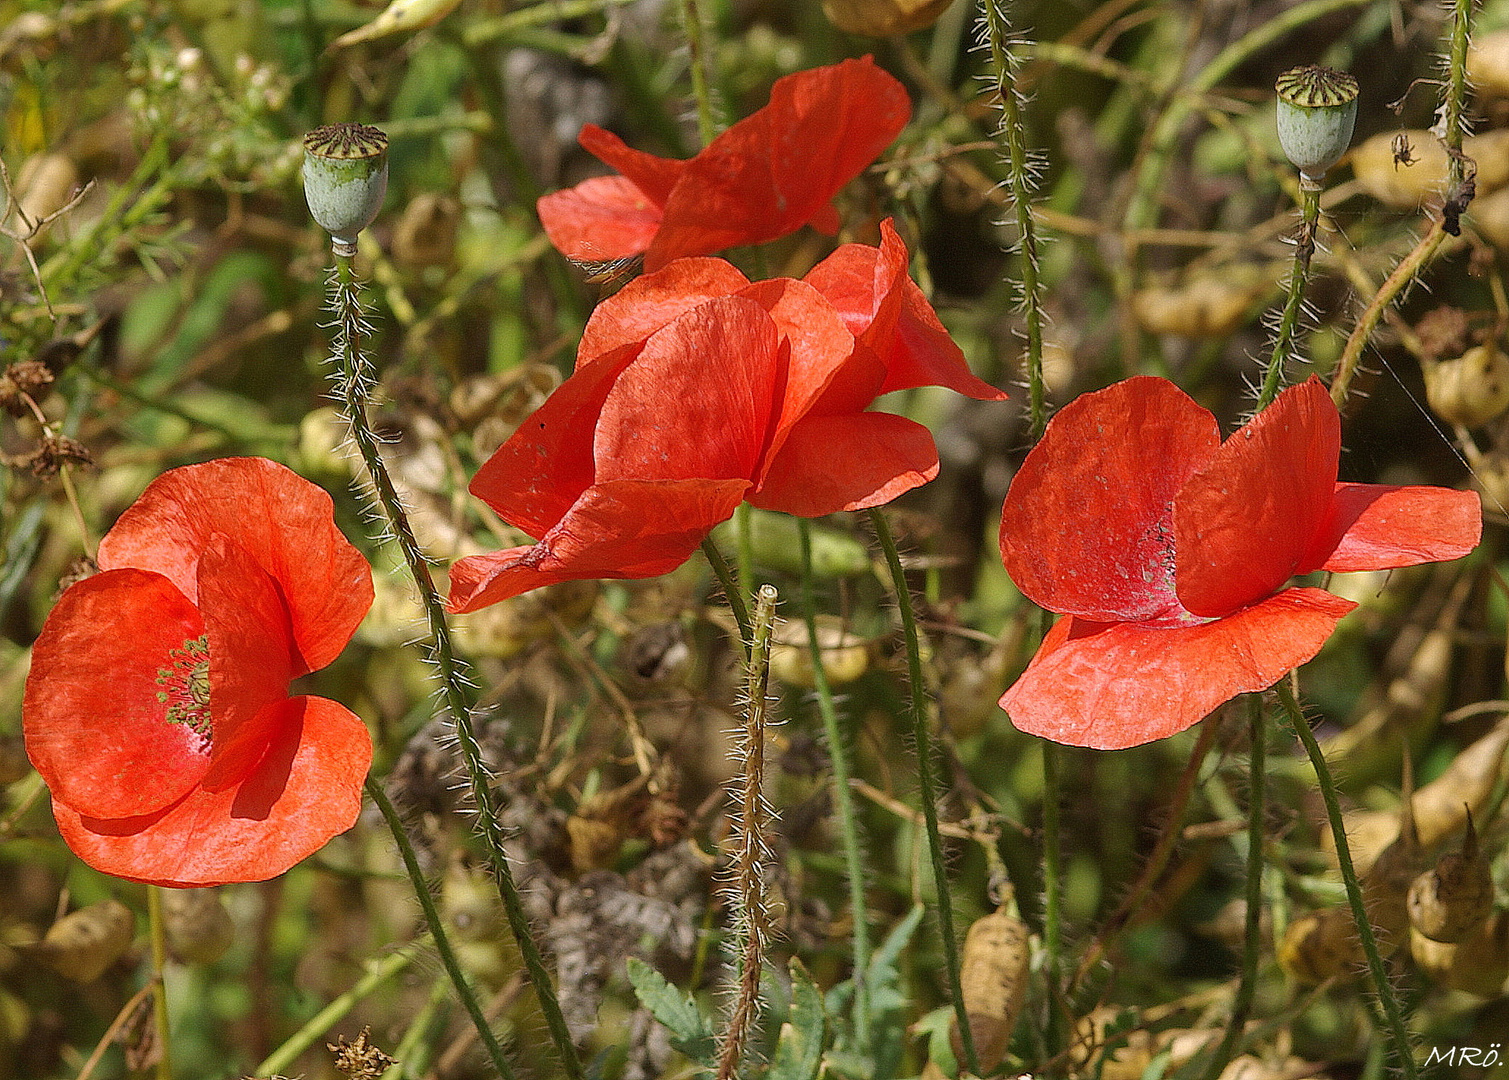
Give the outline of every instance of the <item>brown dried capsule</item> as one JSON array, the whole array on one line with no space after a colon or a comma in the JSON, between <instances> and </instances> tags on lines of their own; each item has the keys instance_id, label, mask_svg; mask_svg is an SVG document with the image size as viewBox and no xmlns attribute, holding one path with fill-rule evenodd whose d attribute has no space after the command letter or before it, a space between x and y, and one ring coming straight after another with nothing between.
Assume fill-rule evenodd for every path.
<instances>
[{"instance_id":1,"label":"brown dried capsule","mask_svg":"<svg viewBox=\"0 0 1509 1080\"><path fill-rule=\"evenodd\" d=\"M1411 934L1411 952L1418 966L1440 986L1490 998L1499 996L1509 975L1509 911L1499 910L1477 925L1466 937L1455 943L1434 942L1417 931Z\"/></svg>"},{"instance_id":2,"label":"brown dried capsule","mask_svg":"<svg viewBox=\"0 0 1509 1080\"><path fill-rule=\"evenodd\" d=\"M1024 1004L1028 980L1030 955L1028 927L999 908L971 924L964 944L960 975L961 989L976 1055L983 1075L993 1074L1003 1057ZM951 1035L955 1058L962 1061L962 1047L956 1028Z\"/></svg>"},{"instance_id":3,"label":"brown dried capsule","mask_svg":"<svg viewBox=\"0 0 1509 1080\"><path fill-rule=\"evenodd\" d=\"M210 888L163 890L163 915L168 947L174 958L184 963L212 963L226 952L234 940L234 925L217 891Z\"/></svg>"},{"instance_id":4,"label":"brown dried capsule","mask_svg":"<svg viewBox=\"0 0 1509 1080\"><path fill-rule=\"evenodd\" d=\"M908 33L932 25L954 0L823 0L823 9L829 20L836 26L847 33L871 36L885 36Z\"/></svg>"},{"instance_id":5,"label":"brown dried capsule","mask_svg":"<svg viewBox=\"0 0 1509 1080\"><path fill-rule=\"evenodd\" d=\"M1337 907L1309 912L1290 922L1278 947L1277 956L1281 968L1299 983L1315 985L1334 977L1348 978L1356 974L1366 960L1356 930L1356 926L1350 909Z\"/></svg>"},{"instance_id":6,"label":"brown dried capsule","mask_svg":"<svg viewBox=\"0 0 1509 1080\"><path fill-rule=\"evenodd\" d=\"M1419 875L1412 884L1408 896L1408 912L1411 925L1419 933L1436 942L1451 943L1460 941L1482 923L1492 910L1494 891L1489 861L1480 848L1470 812L1461 851L1442 855L1434 868Z\"/></svg>"},{"instance_id":7,"label":"brown dried capsule","mask_svg":"<svg viewBox=\"0 0 1509 1080\"><path fill-rule=\"evenodd\" d=\"M1442 419L1449 423L1475 427L1495 418L1509 408L1509 361L1493 342L1489 342L1469 349L1458 359L1422 364L1428 402L1432 410Z\"/></svg>"},{"instance_id":8,"label":"brown dried capsule","mask_svg":"<svg viewBox=\"0 0 1509 1080\"><path fill-rule=\"evenodd\" d=\"M85 984L95 981L129 949L134 934L135 916L129 908L115 900L107 900L72 912L52 925L36 949L37 955L50 967L66 978Z\"/></svg>"}]
</instances>

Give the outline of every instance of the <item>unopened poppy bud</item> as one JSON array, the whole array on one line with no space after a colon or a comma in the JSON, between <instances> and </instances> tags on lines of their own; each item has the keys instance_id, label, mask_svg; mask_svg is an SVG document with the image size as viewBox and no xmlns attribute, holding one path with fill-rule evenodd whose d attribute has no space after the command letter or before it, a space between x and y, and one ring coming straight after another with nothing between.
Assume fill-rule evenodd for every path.
<instances>
[{"instance_id":1,"label":"unopened poppy bud","mask_svg":"<svg viewBox=\"0 0 1509 1080\"><path fill-rule=\"evenodd\" d=\"M331 235L335 254L348 257L355 254L357 235L374 220L381 208L387 187L387 135L377 128L355 123L343 123L319 128L306 135L303 179L307 203L316 222Z\"/></svg>"},{"instance_id":2,"label":"unopened poppy bud","mask_svg":"<svg viewBox=\"0 0 1509 1080\"><path fill-rule=\"evenodd\" d=\"M1281 145L1286 155L1300 172L1302 183L1317 189L1327 170L1341 158L1350 144L1356 115L1359 87L1356 79L1349 74L1312 65L1289 69L1277 79L1277 127Z\"/></svg>"}]
</instances>

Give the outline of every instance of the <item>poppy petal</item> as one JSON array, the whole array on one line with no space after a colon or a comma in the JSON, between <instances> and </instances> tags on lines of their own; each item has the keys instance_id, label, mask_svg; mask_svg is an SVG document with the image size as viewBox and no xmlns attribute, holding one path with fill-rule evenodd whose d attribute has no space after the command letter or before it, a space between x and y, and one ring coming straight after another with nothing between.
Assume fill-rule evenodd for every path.
<instances>
[{"instance_id":1,"label":"poppy petal","mask_svg":"<svg viewBox=\"0 0 1509 1080\"><path fill-rule=\"evenodd\" d=\"M1173 535L1170 507L1177 491L1220 445L1216 419L1166 379L1135 377L1073 400L1058 412L1013 479L1003 509L999 544L1007 571L1024 594L1044 608L1100 622L1137 621L1181 613L1172 583Z\"/></svg>"},{"instance_id":2,"label":"poppy petal","mask_svg":"<svg viewBox=\"0 0 1509 1080\"><path fill-rule=\"evenodd\" d=\"M569 259L581 263L604 263L636 256L647 250L661 226L662 212L632 181L620 176L591 177L572 188L547 194L537 200L536 211L545 232L553 246Z\"/></svg>"},{"instance_id":3,"label":"poppy petal","mask_svg":"<svg viewBox=\"0 0 1509 1080\"><path fill-rule=\"evenodd\" d=\"M592 455L593 432L605 400L619 374L638 354L639 344L622 347L590 367L572 374L484 463L469 484L469 491L497 512L507 522L532 536L541 537L556 525L593 481L595 466Z\"/></svg>"},{"instance_id":4,"label":"poppy petal","mask_svg":"<svg viewBox=\"0 0 1509 1080\"><path fill-rule=\"evenodd\" d=\"M326 492L285 467L266 458L222 458L174 469L156 478L101 541L97 560L102 569L134 567L163 574L192 602L197 603L197 560L212 536L230 536L277 581L288 605L296 655L297 675L324 667L339 654L372 604L373 590L369 565L334 525L332 500Z\"/></svg>"},{"instance_id":5,"label":"poppy petal","mask_svg":"<svg viewBox=\"0 0 1509 1080\"><path fill-rule=\"evenodd\" d=\"M60 833L77 855L99 871L127 879L174 887L202 887L233 882L265 880L281 874L354 824L361 808L362 784L371 762L372 744L366 728L354 714L335 702L316 697L296 697L272 705L266 726L275 733L258 765L240 784L215 792L197 787L165 810L134 817L97 817L82 815L56 797L52 806Z\"/></svg>"},{"instance_id":6,"label":"poppy petal","mask_svg":"<svg viewBox=\"0 0 1509 1080\"><path fill-rule=\"evenodd\" d=\"M763 242L788 234L815 217L832 225L830 199L895 139L910 118L911 105L904 87L867 57L785 76L773 85L769 105L724 131L690 162L665 201L663 225L646 254L646 269L653 271L679 257L710 253L732 246Z\"/></svg>"},{"instance_id":7,"label":"poppy petal","mask_svg":"<svg viewBox=\"0 0 1509 1080\"><path fill-rule=\"evenodd\" d=\"M459 614L472 611L536 588L565 581L604 578L647 578L667 573L685 562L715 525L731 517L750 486L747 480L617 481L590 487L560 523L535 545L462 558L451 566L448 610Z\"/></svg>"},{"instance_id":8,"label":"poppy petal","mask_svg":"<svg viewBox=\"0 0 1509 1080\"><path fill-rule=\"evenodd\" d=\"M616 135L594 124L589 123L584 125L578 137L579 144L590 153L622 174L656 207L664 206L674 186L686 172L689 161L664 158L631 148Z\"/></svg>"},{"instance_id":9,"label":"poppy petal","mask_svg":"<svg viewBox=\"0 0 1509 1080\"><path fill-rule=\"evenodd\" d=\"M187 675L178 665L186 649L206 632L198 611L166 577L134 568L103 572L72 585L59 599L35 643L23 703L23 727L27 753L56 799L96 815L115 816L152 813L180 798L199 782L209 766L209 744L189 723L168 721L169 704L158 697L174 689L157 680Z\"/></svg>"},{"instance_id":10,"label":"poppy petal","mask_svg":"<svg viewBox=\"0 0 1509 1080\"><path fill-rule=\"evenodd\" d=\"M780 453L771 461L765 481L748 499L753 505L807 518L882 505L937 476L939 465L936 448L928 428L905 418L887 413L869 412L857 414L806 418L793 427Z\"/></svg>"},{"instance_id":11,"label":"poppy petal","mask_svg":"<svg viewBox=\"0 0 1509 1080\"><path fill-rule=\"evenodd\" d=\"M1061 743L1100 749L1119 749L1143 744L1181 732L1239 693L1263 690L1318 653L1342 616L1357 605L1319 589L1288 589L1226 617L1195 626L1159 628L1130 623L1096 623L1072 617L1056 622L1029 667L999 702L1019 730Z\"/></svg>"},{"instance_id":12,"label":"poppy petal","mask_svg":"<svg viewBox=\"0 0 1509 1080\"><path fill-rule=\"evenodd\" d=\"M578 371L614 350L642 342L677 317L713 298L732 295L749 284L748 278L726 260L711 257L681 259L655 273L641 275L598 304L589 318L580 341L576 363Z\"/></svg>"},{"instance_id":13,"label":"poppy petal","mask_svg":"<svg viewBox=\"0 0 1509 1080\"><path fill-rule=\"evenodd\" d=\"M1299 572L1304 573L1317 569L1338 572L1385 569L1460 558L1474 549L1482 535L1481 501L1476 493L1428 486L1397 486L1344 483L1337 485L1333 498L1333 514Z\"/></svg>"},{"instance_id":14,"label":"poppy petal","mask_svg":"<svg viewBox=\"0 0 1509 1080\"><path fill-rule=\"evenodd\" d=\"M623 370L606 397L594 434L595 481L722 479L752 480L769 431L777 381L783 374L776 325L758 304L738 296L713 299L684 314L651 336L635 360Z\"/></svg>"},{"instance_id":15,"label":"poppy petal","mask_svg":"<svg viewBox=\"0 0 1509 1080\"><path fill-rule=\"evenodd\" d=\"M1314 378L1284 391L1259 415L1232 435L1184 486L1176 497L1173 518L1177 554L1176 589L1185 609L1199 616L1221 616L1271 594L1297 573L1330 514L1341 442L1340 417L1324 386Z\"/></svg>"},{"instance_id":16,"label":"poppy petal","mask_svg":"<svg viewBox=\"0 0 1509 1080\"><path fill-rule=\"evenodd\" d=\"M276 713L266 707L286 698L293 673L287 612L275 582L233 541L218 535L207 544L199 563L199 596L209 648L210 694L214 723L210 768L200 783L209 790L218 790L240 782L261 759L273 732L265 726L276 719Z\"/></svg>"}]
</instances>

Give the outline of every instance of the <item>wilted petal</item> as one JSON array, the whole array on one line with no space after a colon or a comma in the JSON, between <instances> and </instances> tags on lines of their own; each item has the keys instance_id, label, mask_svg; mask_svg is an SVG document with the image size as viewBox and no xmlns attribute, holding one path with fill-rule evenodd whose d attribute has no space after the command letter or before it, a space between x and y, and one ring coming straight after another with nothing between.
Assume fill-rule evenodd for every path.
<instances>
[{"instance_id":1,"label":"wilted petal","mask_svg":"<svg viewBox=\"0 0 1509 1080\"><path fill-rule=\"evenodd\" d=\"M1024 594L1046 609L1097 621L1140 620L1181 614L1173 589L1173 533L1171 511L1174 495L1220 444L1215 419L1173 384L1159 378L1137 377L1074 399L1057 414L1012 481L1003 510L1000 544L1005 567Z\"/></svg>"},{"instance_id":2,"label":"wilted petal","mask_svg":"<svg viewBox=\"0 0 1509 1080\"><path fill-rule=\"evenodd\" d=\"M649 247L661 225L661 211L632 181L620 176L589 178L572 188L548 194L537 199L536 209L543 228L552 245L569 259L584 264L606 263L639 255Z\"/></svg>"},{"instance_id":3,"label":"wilted petal","mask_svg":"<svg viewBox=\"0 0 1509 1080\"><path fill-rule=\"evenodd\" d=\"M1239 693L1263 690L1318 653L1341 617L1357 605L1321 590L1289 589L1226 617L1192 627L1158 628L1132 623L1095 623L1071 617L1055 623L1031 664L1000 701L1017 729L1065 744L1102 749L1120 749L1164 738L1186 729Z\"/></svg>"},{"instance_id":4,"label":"wilted petal","mask_svg":"<svg viewBox=\"0 0 1509 1080\"><path fill-rule=\"evenodd\" d=\"M1473 550L1481 539L1482 516L1480 499L1476 493L1433 487L1341 483L1335 489L1332 514L1300 572L1316 569L1340 572L1394 568L1459 558Z\"/></svg>"},{"instance_id":5,"label":"wilted petal","mask_svg":"<svg viewBox=\"0 0 1509 1080\"><path fill-rule=\"evenodd\" d=\"M93 817L79 814L54 793L53 811L60 833L71 849L96 870L127 879L177 887L201 887L231 882L264 880L279 875L353 825L360 811L362 784L371 762L371 738L360 720L341 705L319 697L297 697L269 706L272 716L259 724L274 733L262 758L240 784L215 792L197 787L164 810L133 817Z\"/></svg>"},{"instance_id":6,"label":"wilted petal","mask_svg":"<svg viewBox=\"0 0 1509 1080\"><path fill-rule=\"evenodd\" d=\"M56 799L96 815L115 816L157 812L193 788L209 768L209 744L187 723L169 723L158 677L176 672L176 657L169 655L205 633L198 611L166 577L138 569L107 570L73 585L59 599L35 643L22 709L27 753Z\"/></svg>"},{"instance_id":7,"label":"wilted petal","mask_svg":"<svg viewBox=\"0 0 1509 1080\"><path fill-rule=\"evenodd\" d=\"M908 419L887 413L870 412L837 416L807 417L792 428L780 453L771 462L763 485L748 498L754 506L809 517L879 506L936 477L939 465L935 445L928 429Z\"/></svg>"},{"instance_id":8,"label":"wilted petal","mask_svg":"<svg viewBox=\"0 0 1509 1080\"><path fill-rule=\"evenodd\" d=\"M1173 514L1177 553L1177 591L1184 608L1197 615L1220 616L1272 593L1297 572L1330 514L1341 441L1339 413L1323 385L1315 378L1284 391L1258 416L1232 435L1179 491Z\"/></svg>"}]
</instances>

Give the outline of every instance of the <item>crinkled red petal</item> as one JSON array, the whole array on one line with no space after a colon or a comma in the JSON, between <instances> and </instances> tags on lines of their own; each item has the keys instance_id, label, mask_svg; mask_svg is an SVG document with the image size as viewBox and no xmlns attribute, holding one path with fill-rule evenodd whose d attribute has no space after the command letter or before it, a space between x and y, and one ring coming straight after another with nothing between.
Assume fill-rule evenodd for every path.
<instances>
[{"instance_id":1,"label":"crinkled red petal","mask_svg":"<svg viewBox=\"0 0 1509 1080\"><path fill-rule=\"evenodd\" d=\"M529 534L539 538L556 525L593 481L595 469L592 453L593 433L604 402L621 372L638 355L639 343L618 348L599 363L573 373L542 405L521 423L512 436L481 466L469 485L470 492L491 507L506 521Z\"/></svg>"},{"instance_id":2,"label":"crinkled red petal","mask_svg":"<svg viewBox=\"0 0 1509 1080\"><path fill-rule=\"evenodd\" d=\"M687 170L689 161L664 158L631 148L616 135L590 122L582 128L578 140L582 147L621 173L656 207L664 206L673 188Z\"/></svg>"},{"instance_id":3,"label":"crinkled red petal","mask_svg":"<svg viewBox=\"0 0 1509 1080\"><path fill-rule=\"evenodd\" d=\"M97 560L102 569L134 567L164 574L192 602L197 603L197 562L200 552L215 534L231 537L276 580L288 604L299 674L325 667L339 654L372 604L373 590L369 565L334 525L332 501L326 492L279 464L263 458L225 458L171 470L154 480L101 541Z\"/></svg>"},{"instance_id":4,"label":"crinkled red petal","mask_svg":"<svg viewBox=\"0 0 1509 1080\"><path fill-rule=\"evenodd\" d=\"M661 226L661 210L631 180L618 176L589 178L572 188L545 195L537 200L536 209L543 228L554 247L569 259L586 264L607 263L636 256L647 250Z\"/></svg>"},{"instance_id":5,"label":"crinkled red petal","mask_svg":"<svg viewBox=\"0 0 1509 1080\"><path fill-rule=\"evenodd\" d=\"M277 711L266 708L286 698L294 672L287 611L274 580L235 542L221 535L210 539L202 553L198 567L200 605L210 649L210 689L214 723L211 765L200 785L214 791L239 783L263 757L274 730L267 725L278 720Z\"/></svg>"},{"instance_id":6,"label":"crinkled red petal","mask_svg":"<svg viewBox=\"0 0 1509 1080\"><path fill-rule=\"evenodd\" d=\"M629 480L753 479L769 431L779 383L783 375L780 342L774 322L758 304L741 296L710 299L652 334L636 358L622 372L605 398L594 433L595 483Z\"/></svg>"},{"instance_id":7,"label":"crinkled red petal","mask_svg":"<svg viewBox=\"0 0 1509 1080\"><path fill-rule=\"evenodd\" d=\"M653 271L680 257L710 253L732 246L769 241L793 231L814 218L832 226L831 212L823 212L829 200L895 139L910 118L910 101L902 85L867 58L788 75L774 84L769 105L723 132L690 162L665 202L663 225L646 254L646 269Z\"/></svg>"},{"instance_id":8,"label":"crinkled red petal","mask_svg":"<svg viewBox=\"0 0 1509 1080\"><path fill-rule=\"evenodd\" d=\"M297 697L268 707L275 715L267 724L275 733L263 758L240 784L215 792L197 787L166 809L140 816L106 817L83 815L54 794L53 811L62 837L79 857L99 871L123 878L171 887L203 887L234 882L266 880L284 872L354 824L361 808L362 786L372 755L370 735L360 720L341 705L319 697Z\"/></svg>"},{"instance_id":9,"label":"crinkled red petal","mask_svg":"<svg viewBox=\"0 0 1509 1080\"><path fill-rule=\"evenodd\" d=\"M579 345L576 366L578 371L617 349L644 342L649 336L679 316L713 298L732 295L749 284L749 280L730 263L718 258L690 258L677 261L660 271L635 278L615 294L599 303L588 320Z\"/></svg>"},{"instance_id":10,"label":"crinkled red petal","mask_svg":"<svg viewBox=\"0 0 1509 1080\"><path fill-rule=\"evenodd\" d=\"M1482 524L1481 502L1477 493L1433 487L1341 483L1336 486L1330 518L1299 572L1304 573L1317 569L1338 572L1385 569L1460 558L1474 549L1481 538Z\"/></svg>"},{"instance_id":11,"label":"crinkled red petal","mask_svg":"<svg viewBox=\"0 0 1509 1080\"><path fill-rule=\"evenodd\" d=\"M1314 377L1283 392L1259 415L1232 435L1181 489L1175 502L1174 520L1177 554L1176 589L1184 608L1199 616L1220 616L1276 591L1297 572L1330 514L1341 441L1339 413L1324 386Z\"/></svg>"},{"instance_id":12,"label":"crinkled red petal","mask_svg":"<svg viewBox=\"0 0 1509 1080\"><path fill-rule=\"evenodd\" d=\"M1220 446L1215 418L1166 379L1137 377L1071 400L1050 422L1042 441L1030 452L1012 482L1003 509L999 544L1007 571L1023 593L1044 608L1100 622L1139 621L1181 613L1173 588L1173 533L1171 509L1176 491Z\"/></svg>"},{"instance_id":13,"label":"crinkled red petal","mask_svg":"<svg viewBox=\"0 0 1509 1080\"><path fill-rule=\"evenodd\" d=\"M667 573L684 563L715 525L731 517L750 486L746 480L702 480L646 481L618 480L589 488L562 521L535 545L463 558L451 566L448 609L456 613L470 612L539 587L564 581L604 578L647 578Z\"/></svg>"},{"instance_id":14,"label":"crinkled red petal","mask_svg":"<svg viewBox=\"0 0 1509 1080\"><path fill-rule=\"evenodd\" d=\"M56 798L95 815L116 816L156 812L181 797L198 783L209 767L209 746L186 724L166 721L167 705L158 700L158 674L175 670L175 659L168 654L205 633L198 611L166 577L134 568L106 571L70 586L56 603L34 645L23 703L23 729L27 754Z\"/></svg>"},{"instance_id":15,"label":"crinkled red petal","mask_svg":"<svg viewBox=\"0 0 1509 1080\"><path fill-rule=\"evenodd\" d=\"M868 412L839 416L809 417L793 426L781 452L773 459L762 487L747 498L753 505L805 517L816 517L841 511L864 509L885 504L901 494L935 478L940 464L930 431L923 426L905 418L886 413Z\"/></svg>"},{"instance_id":16,"label":"crinkled red petal","mask_svg":"<svg viewBox=\"0 0 1509 1080\"><path fill-rule=\"evenodd\" d=\"M1017 729L1064 744L1101 749L1119 749L1143 744L1184 731L1236 694L1263 690L1318 653L1340 619L1356 605L1319 589L1288 589L1226 617L1191 627L1153 628L1134 623L1096 623L1070 617L1055 624L1031 664L999 702Z\"/></svg>"}]
</instances>

